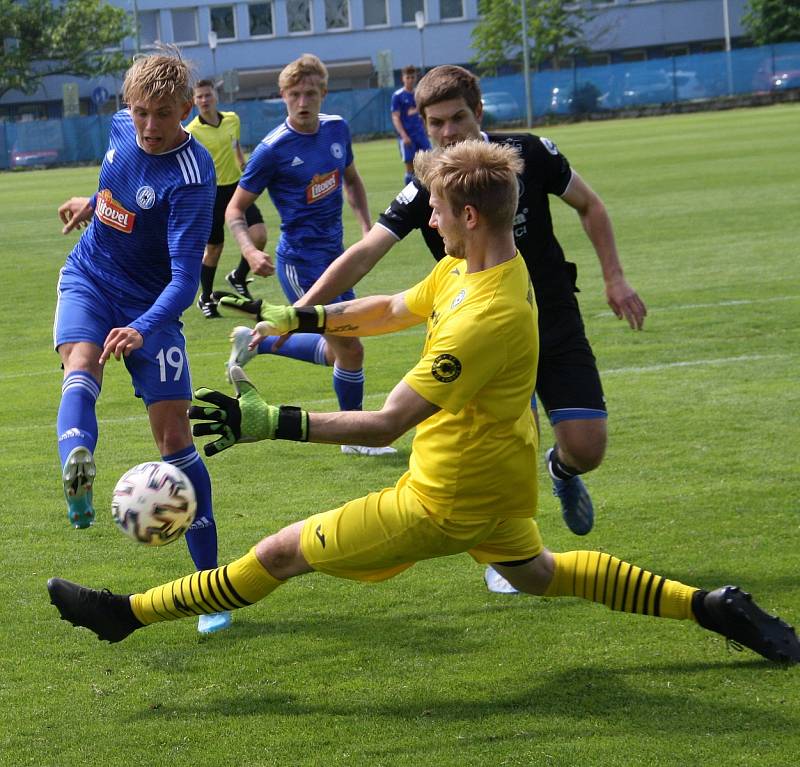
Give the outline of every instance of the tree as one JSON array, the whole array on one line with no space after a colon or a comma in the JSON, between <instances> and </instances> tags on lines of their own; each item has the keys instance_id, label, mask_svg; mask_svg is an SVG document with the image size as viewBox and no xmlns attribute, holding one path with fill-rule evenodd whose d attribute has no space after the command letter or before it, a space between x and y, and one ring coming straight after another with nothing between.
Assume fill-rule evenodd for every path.
<instances>
[{"instance_id":1,"label":"tree","mask_svg":"<svg viewBox=\"0 0 800 767\"><path fill-rule=\"evenodd\" d=\"M527 2L527 23L531 61L536 70L544 60L551 59L557 68L560 59L585 53L588 49L583 26L594 17L593 12L572 0L479 0L479 11L482 17L472 31L473 61L483 74L494 75L502 64L522 62L521 2Z\"/></svg>"},{"instance_id":2,"label":"tree","mask_svg":"<svg viewBox=\"0 0 800 767\"><path fill-rule=\"evenodd\" d=\"M776 43L800 41L800 0L750 0L747 11L741 21L755 45L763 45Z\"/></svg>"},{"instance_id":3,"label":"tree","mask_svg":"<svg viewBox=\"0 0 800 767\"><path fill-rule=\"evenodd\" d=\"M0 51L0 97L10 90L15 89L27 94L34 93L47 75L73 75L77 77L91 77L117 73L125 69L129 62L122 52L108 50L119 47L124 37L130 34L131 26L127 13L122 9L108 5L101 0L66 0L55 4L50 0L0 0L0 28L2 36L2 47Z\"/></svg>"}]
</instances>

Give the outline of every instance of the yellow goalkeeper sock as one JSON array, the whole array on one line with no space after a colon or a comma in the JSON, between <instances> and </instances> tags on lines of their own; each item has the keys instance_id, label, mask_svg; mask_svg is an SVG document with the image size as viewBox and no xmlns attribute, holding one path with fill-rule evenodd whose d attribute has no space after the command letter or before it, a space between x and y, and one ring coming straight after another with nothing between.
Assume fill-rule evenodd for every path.
<instances>
[{"instance_id":1,"label":"yellow goalkeeper sock","mask_svg":"<svg viewBox=\"0 0 800 767\"><path fill-rule=\"evenodd\" d=\"M152 588L145 593L132 595L130 599L132 609L137 619L144 625L202 614L210 614L248 606L265 597L284 582L273 577L258 560L254 548L243 557L227 565L210 570L199 571L174 581Z\"/></svg>"},{"instance_id":2,"label":"yellow goalkeeper sock","mask_svg":"<svg viewBox=\"0 0 800 767\"><path fill-rule=\"evenodd\" d=\"M603 604L613 610L677 619L695 619L691 606L692 596L698 589L660 576L625 562L608 554L594 551L575 551L553 554L555 561L555 574L544 596L575 596Z\"/></svg>"}]
</instances>

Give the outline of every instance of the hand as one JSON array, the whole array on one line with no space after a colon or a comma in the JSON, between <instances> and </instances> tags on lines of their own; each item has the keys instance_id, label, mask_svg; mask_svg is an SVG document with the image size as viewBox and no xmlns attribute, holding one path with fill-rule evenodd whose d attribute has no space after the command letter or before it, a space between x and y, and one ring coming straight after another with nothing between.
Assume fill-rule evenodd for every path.
<instances>
[{"instance_id":1,"label":"hand","mask_svg":"<svg viewBox=\"0 0 800 767\"><path fill-rule=\"evenodd\" d=\"M412 144L412 139L407 134L402 140L404 145L407 146L411 146Z\"/></svg>"},{"instance_id":2,"label":"hand","mask_svg":"<svg viewBox=\"0 0 800 767\"><path fill-rule=\"evenodd\" d=\"M214 291L213 296L217 300L219 305L235 310L242 313L255 316L256 320L260 321L264 319L262 315L261 310L263 303L263 299L248 299L238 294L222 291Z\"/></svg>"},{"instance_id":3,"label":"hand","mask_svg":"<svg viewBox=\"0 0 800 767\"><path fill-rule=\"evenodd\" d=\"M113 355L118 361L123 356L128 357L132 351L139 349L143 346L144 340L140 333L133 328L129 327L113 328L106 337L99 361L102 366Z\"/></svg>"},{"instance_id":4,"label":"hand","mask_svg":"<svg viewBox=\"0 0 800 767\"><path fill-rule=\"evenodd\" d=\"M299 328L299 320L297 310L292 306L264 304L260 307L259 321L255 327L255 333L262 337L270 335L284 335Z\"/></svg>"},{"instance_id":5,"label":"hand","mask_svg":"<svg viewBox=\"0 0 800 767\"><path fill-rule=\"evenodd\" d=\"M260 276L267 277L273 275L275 271L274 263L268 254L255 248L246 252L244 256L250 266L252 272Z\"/></svg>"},{"instance_id":6,"label":"hand","mask_svg":"<svg viewBox=\"0 0 800 767\"><path fill-rule=\"evenodd\" d=\"M647 312L646 306L633 288L627 282L623 277L606 283L607 302L618 319L626 318L631 329L638 330L642 329Z\"/></svg>"},{"instance_id":7,"label":"hand","mask_svg":"<svg viewBox=\"0 0 800 767\"><path fill-rule=\"evenodd\" d=\"M62 204L58 209L58 215L64 225L62 229L62 234L67 234L75 229L80 229L86 227L91 219L94 211L92 207L90 198L82 197L73 197Z\"/></svg>"},{"instance_id":8,"label":"hand","mask_svg":"<svg viewBox=\"0 0 800 767\"><path fill-rule=\"evenodd\" d=\"M269 405L263 400L254 386L240 367L234 365L228 370L237 398L230 397L218 391L201 388L194 392L195 398L204 402L211 403L211 407L194 405L189 408L188 415L190 419L204 421L193 425L192 432L195 437L213 435L219 438L203 446L205 455L210 457L232 446L238 442L253 442L265 439L275 439L280 411L278 407Z\"/></svg>"}]
</instances>

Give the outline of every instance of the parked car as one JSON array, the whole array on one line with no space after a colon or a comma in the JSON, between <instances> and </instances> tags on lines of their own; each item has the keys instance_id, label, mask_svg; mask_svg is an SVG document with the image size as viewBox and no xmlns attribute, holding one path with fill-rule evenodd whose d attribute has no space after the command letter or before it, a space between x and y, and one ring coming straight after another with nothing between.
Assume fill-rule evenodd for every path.
<instances>
[{"instance_id":1,"label":"parked car","mask_svg":"<svg viewBox=\"0 0 800 767\"><path fill-rule=\"evenodd\" d=\"M551 92L550 106L549 111L556 114L585 114L600 111L606 108L602 100L603 95L595 84L590 82L583 82L576 87L570 89L554 87Z\"/></svg>"},{"instance_id":2,"label":"parked car","mask_svg":"<svg viewBox=\"0 0 800 767\"><path fill-rule=\"evenodd\" d=\"M796 88L800 88L800 69L793 70L783 70L776 73L772 78L772 90L782 90Z\"/></svg>"},{"instance_id":3,"label":"parked car","mask_svg":"<svg viewBox=\"0 0 800 767\"><path fill-rule=\"evenodd\" d=\"M487 125L504 122L509 122L522 119L522 111L518 103L512 95L506 92L498 91L484 93L482 98L483 114L483 122Z\"/></svg>"},{"instance_id":4,"label":"parked car","mask_svg":"<svg viewBox=\"0 0 800 767\"><path fill-rule=\"evenodd\" d=\"M11 168L23 168L48 167L57 164L60 159L60 154L58 150L41 148L37 149L23 149L15 145L11 150L9 154L9 164Z\"/></svg>"}]
</instances>

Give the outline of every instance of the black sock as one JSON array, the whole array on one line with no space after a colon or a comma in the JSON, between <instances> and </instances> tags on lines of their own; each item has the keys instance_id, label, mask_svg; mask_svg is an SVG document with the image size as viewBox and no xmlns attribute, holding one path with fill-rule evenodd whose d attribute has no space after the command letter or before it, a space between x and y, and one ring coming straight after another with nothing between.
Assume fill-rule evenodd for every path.
<instances>
[{"instance_id":1,"label":"black sock","mask_svg":"<svg viewBox=\"0 0 800 767\"><path fill-rule=\"evenodd\" d=\"M558 447L556 443L553 448L548 463L548 467L550 474L556 478L564 480L568 480L582 473L581 471L573 467L567 465L561 462L558 456Z\"/></svg>"},{"instance_id":2,"label":"black sock","mask_svg":"<svg viewBox=\"0 0 800 767\"><path fill-rule=\"evenodd\" d=\"M246 278L250 271L250 266L246 259L243 256L240 260L239 264L234 271L234 274L238 282L245 282Z\"/></svg>"},{"instance_id":3,"label":"black sock","mask_svg":"<svg viewBox=\"0 0 800 767\"><path fill-rule=\"evenodd\" d=\"M211 297L216 270L216 266L208 266L204 264L201 267L200 284L201 282L201 299L207 302Z\"/></svg>"}]
</instances>

